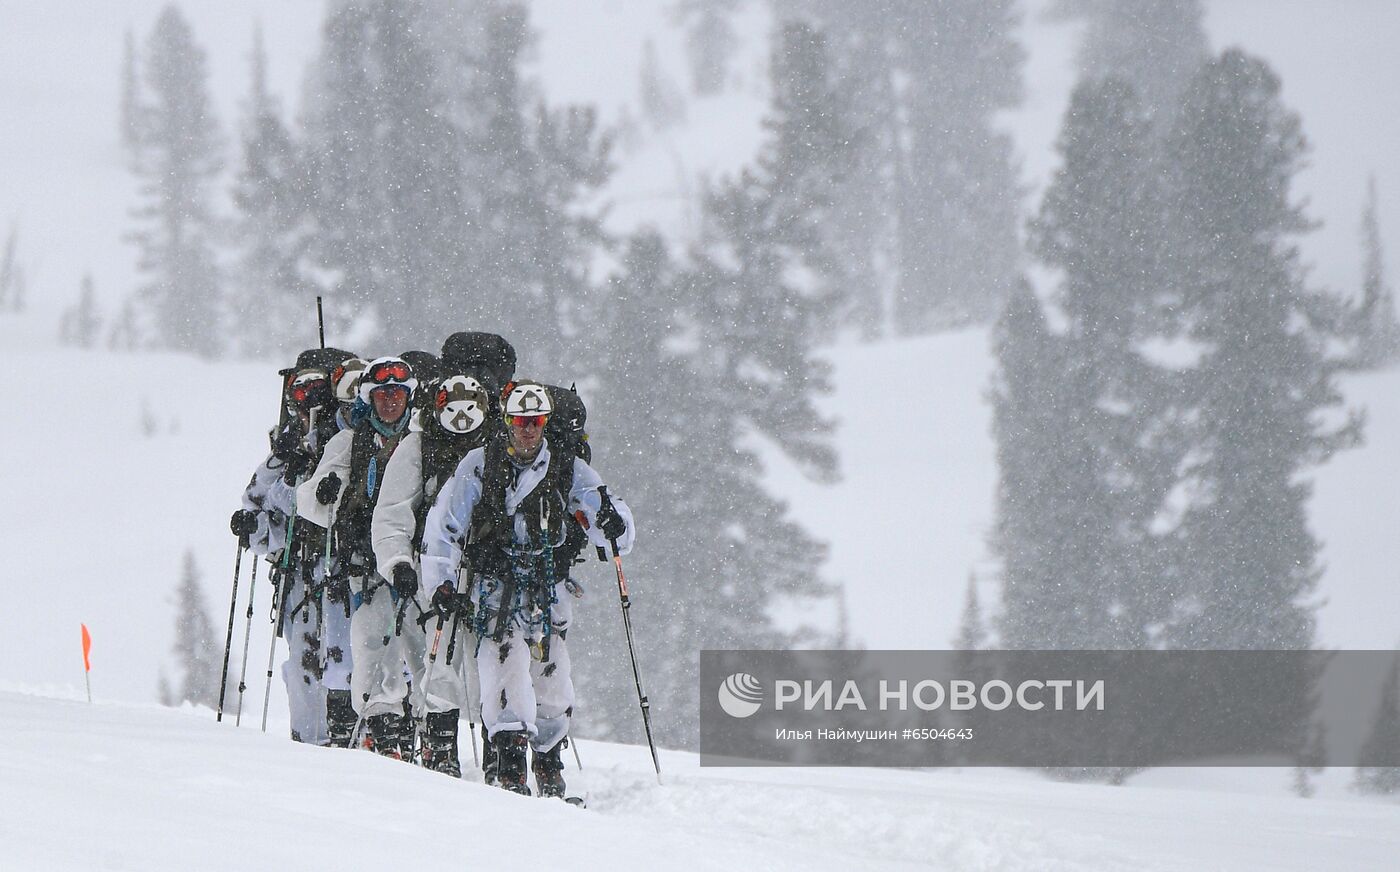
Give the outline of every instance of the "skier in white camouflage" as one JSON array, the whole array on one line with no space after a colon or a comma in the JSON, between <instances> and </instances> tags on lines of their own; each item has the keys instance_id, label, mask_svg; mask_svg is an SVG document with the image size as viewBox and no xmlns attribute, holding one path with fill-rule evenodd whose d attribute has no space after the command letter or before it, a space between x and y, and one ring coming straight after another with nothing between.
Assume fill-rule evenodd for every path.
<instances>
[{"instance_id":1,"label":"skier in white camouflage","mask_svg":"<svg viewBox=\"0 0 1400 872\"><path fill-rule=\"evenodd\" d=\"M353 429L341 431L330 441L314 473L297 489L297 503L306 522L331 531L337 573L344 573L351 595L351 706L368 728L368 745L385 756L402 757L405 751L411 752L412 730L403 720L408 687L404 676L405 656L401 640L404 624L418 617L413 591L396 589L377 572L370 536L371 522L389 460L409 430L411 401L419 385L410 366L399 357L382 357L369 362L360 378L357 392L364 418L356 417Z\"/></svg>"},{"instance_id":2,"label":"skier in white camouflage","mask_svg":"<svg viewBox=\"0 0 1400 872\"><path fill-rule=\"evenodd\" d=\"M630 508L600 491L604 483L586 461L563 452L556 458L543 431L554 406L544 385L522 381L514 386L503 403L507 433L468 453L442 488L425 524L422 561L425 586L433 590L433 602L446 602L457 596L457 568L464 561L470 568L469 590L480 647L477 654L483 721L497 755L497 780L503 788L528 795L526 750L534 748L533 770L540 796L564 796L561 751L565 746L575 696L566 641L576 589L568 578L568 559L563 557L569 526L577 517L592 544L602 547L615 540L621 554L629 553L635 535Z\"/></svg>"},{"instance_id":3,"label":"skier in white camouflage","mask_svg":"<svg viewBox=\"0 0 1400 872\"><path fill-rule=\"evenodd\" d=\"M499 418L488 421L490 402L480 383L471 376L454 372L431 387L432 404L421 413L418 425L405 437L389 461L372 521L372 541L379 570L400 592L413 588L421 616L412 626L405 624L402 638L412 677L411 709L419 725L422 766L457 777L461 775L458 751L458 726L464 709L475 719L479 708L474 643L470 638L470 616L460 599L442 601L439 609L428 609L428 600L418 585L418 564L424 520L438 492L466 453L482 444L488 432L499 426ZM429 643L430 635L438 638L435 651Z\"/></svg>"},{"instance_id":4,"label":"skier in white camouflage","mask_svg":"<svg viewBox=\"0 0 1400 872\"><path fill-rule=\"evenodd\" d=\"M229 524L235 535L246 536L250 548L280 569L287 546L287 520L295 514L294 484L313 466L321 450L336 431L334 400L330 379L330 364L350 355L336 349L313 349L299 354L295 366L285 372L283 399L288 414L285 424L271 433L272 451L254 473L242 497L242 508L234 513ZM306 610L292 611L294 604L304 601L316 549L296 540L309 532L302 526L293 532L293 552L285 561L291 584L286 589L288 601L284 606L282 631L288 646L288 658L281 670L287 692L291 734L293 741L326 744L325 694L322 679L322 641L318 622L312 622ZM280 572L270 572L271 581L278 583Z\"/></svg>"}]
</instances>

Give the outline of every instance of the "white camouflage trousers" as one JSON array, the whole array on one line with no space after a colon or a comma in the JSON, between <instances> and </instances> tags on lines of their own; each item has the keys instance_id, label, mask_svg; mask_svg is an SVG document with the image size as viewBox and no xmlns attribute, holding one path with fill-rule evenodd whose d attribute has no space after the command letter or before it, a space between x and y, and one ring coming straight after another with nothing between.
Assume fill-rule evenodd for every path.
<instances>
[{"instance_id":1,"label":"white camouflage trousers","mask_svg":"<svg viewBox=\"0 0 1400 872\"><path fill-rule=\"evenodd\" d=\"M541 752L550 750L567 735L569 718L575 699L571 675L571 663L565 640L559 632L568 628L572 617L572 598L561 581L555 587L556 602L551 611L553 629L548 638L548 656L542 660L533 659L530 649L530 630L522 619L512 620L499 643L492 638L494 615L488 626L477 656L483 722L492 738L497 732L522 730L528 733L532 747ZM489 609L499 604L499 593L488 578L473 586L473 599L479 610L483 597Z\"/></svg>"},{"instance_id":2,"label":"white camouflage trousers","mask_svg":"<svg viewBox=\"0 0 1400 872\"><path fill-rule=\"evenodd\" d=\"M294 737L303 742L314 744L327 744L325 716L325 687L318 678L321 655L316 607L310 604L293 614L292 609L302 602L307 592L303 574L299 568L292 568L294 582L283 605L283 633L288 649L288 657L280 670L287 691L290 727Z\"/></svg>"},{"instance_id":3,"label":"white camouflage trousers","mask_svg":"<svg viewBox=\"0 0 1400 872\"><path fill-rule=\"evenodd\" d=\"M409 656L406 644L415 635L418 612L411 601L403 610L402 624L396 627L400 602L382 578L376 575L367 578L351 578L351 589L357 592L357 601L350 622L353 669L351 676L351 704L362 719L387 714L401 715L408 690L405 669Z\"/></svg>"}]
</instances>

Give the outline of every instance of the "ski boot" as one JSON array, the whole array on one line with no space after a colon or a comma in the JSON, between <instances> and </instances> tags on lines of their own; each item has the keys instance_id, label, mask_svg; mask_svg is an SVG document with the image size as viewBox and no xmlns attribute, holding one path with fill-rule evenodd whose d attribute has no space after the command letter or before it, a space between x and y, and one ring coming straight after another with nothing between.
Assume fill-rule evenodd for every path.
<instances>
[{"instance_id":1,"label":"ski boot","mask_svg":"<svg viewBox=\"0 0 1400 872\"><path fill-rule=\"evenodd\" d=\"M497 750L491 741L486 726L482 724L480 730L482 742L482 758L483 780L486 785L499 786L499 771Z\"/></svg>"},{"instance_id":2,"label":"ski boot","mask_svg":"<svg viewBox=\"0 0 1400 872\"><path fill-rule=\"evenodd\" d=\"M492 740L496 748L497 758L498 786L517 794L530 795L530 790L527 783L527 763L528 735L523 731L516 730L498 732Z\"/></svg>"},{"instance_id":3,"label":"ski boot","mask_svg":"<svg viewBox=\"0 0 1400 872\"><path fill-rule=\"evenodd\" d=\"M564 737L548 751L534 750L532 764L538 795L542 797L564 798L565 794L565 782L562 776L563 765L561 757L561 750L568 745L568 738Z\"/></svg>"},{"instance_id":4,"label":"ski boot","mask_svg":"<svg viewBox=\"0 0 1400 872\"><path fill-rule=\"evenodd\" d=\"M421 740L421 766L460 779L461 771L458 754L458 739L459 711L454 709L446 712L430 712L426 715Z\"/></svg>"},{"instance_id":5,"label":"ski boot","mask_svg":"<svg viewBox=\"0 0 1400 872\"><path fill-rule=\"evenodd\" d=\"M381 714L372 716L366 719L367 733L365 741L366 748L387 757L402 760L399 743L401 716L396 714Z\"/></svg>"},{"instance_id":6,"label":"ski boot","mask_svg":"<svg viewBox=\"0 0 1400 872\"><path fill-rule=\"evenodd\" d=\"M328 690L327 694L326 707L326 715L328 739L330 747L348 748L353 738L352 735L358 719L351 703L350 690Z\"/></svg>"}]
</instances>

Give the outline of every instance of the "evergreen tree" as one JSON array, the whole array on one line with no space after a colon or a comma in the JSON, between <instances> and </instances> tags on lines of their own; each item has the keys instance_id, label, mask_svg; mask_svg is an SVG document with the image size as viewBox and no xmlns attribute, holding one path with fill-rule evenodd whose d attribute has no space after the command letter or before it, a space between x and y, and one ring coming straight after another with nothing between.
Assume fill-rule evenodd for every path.
<instances>
[{"instance_id":1,"label":"evergreen tree","mask_svg":"<svg viewBox=\"0 0 1400 872\"><path fill-rule=\"evenodd\" d=\"M267 89L267 63L261 28L255 31L250 92L245 104L241 138L241 161L232 197L238 212L236 237L239 259L229 310L240 352L253 357L292 351L308 337L315 287L300 275L300 261L310 245L308 231L312 216L306 163L281 116L280 105Z\"/></svg>"},{"instance_id":2,"label":"evergreen tree","mask_svg":"<svg viewBox=\"0 0 1400 872\"><path fill-rule=\"evenodd\" d=\"M1148 122L1128 85L1109 79L1082 84L1073 93L1059 147L1064 163L1046 193L1040 214L1031 229L1033 251L1063 276L1054 299L1065 321L1063 362L1058 393L1064 418L1045 436L1061 445L1075 463L1060 471L1066 509L1055 517L1068 548L1060 552L1070 562L1054 568L1083 619L1068 637L1053 640L1055 647L1138 648L1146 645L1148 628L1160 620L1163 554L1152 525L1174 480L1182 448L1173 428L1173 377L1143 359L1139 343L1164 329L1166 301L1159 290L1154 253L1158 207L1151 183L1153 160Z\"/></svg>"},{"instance_id":3,"label":"evergreen tree","mask_svg":"<svg viewBox=\"0 0 1400 872\"><path fill-rule=\"evenodd\" d=\"M173 649L176 673L179 677L173 698L174 704L187 702L212 708L217 707L221 665L221 642L209 617L196 563L192 552L187 551L184 556L181 580L176 590L175 639Z\"/></svg>"},{"instance_id":4,"label":"evergreen tree","mask_svg":"<svg viewBox=\"0 0 1400 872\"><path fill-rule=\"evenodd\" d=\"M136 40L132 30L125 31L121 75L121 90L119 110L119 131L121 143L128 159L136 161L141 147L143 125L147 122L142 116L143 111L139 76Z\"/></svg>"},{"instance_id":5,"label":"evergreen tree","mask_svg":"<svg viewBox=\"0 0 1400 872\"><path fill-rule=\"evenodd\" d=\"M763 490L757 458L743 447L743 421L737 416L726 381L709 370L695 344L681 341L695 329L676 302L688 289L658 236L645 234L630 241L622 272L608 285L606 307L620 316L611 341L600 353L602 378L590 411L597 463L634 508L645 544L627 560L639 654L652 704L658 743L694 748L697 725L686 713L695 711L698 656L701 649L789 647L818 638L809 633L781 632L773 626L769 610L780 600L815 601L830 593L816 575L825 550L786 517L786 507ZM640 737L634 689L615 612L615 591L599 590L585 600L593 610L585 631L570 635L571 651L578 640L580 698L589 702L579 710L589 732L630 741Z\"/></svg>"},{"instance_id":6,"label":"evergreen tree","mask_svg":"<svg viewBox=\"0 0 1400 872\"><path fill-rule=\"evenodd\" d=\"M1083 470L1094 468L1083 443L1060 436L1071 413L1063 376L1068 368L1066 341L1050 330L1040 301L1026 285L1011 298L993 336L997 368L993 390L993 430L997 445L998 475L995 524L991 545L1001 564L1002 605L996 625L1003 649L1053 649L1070 646L1065 641L1081 638L1081 625L1092 618L1080 613L1082 604L1065 572L1075 561L1077 543L1068 540L1060 519L1074 515Z\"/></svg>"},{"instance_id":7,"label":"evergreen tree","mask_svg":"<svg viewBox=\"0 0 1400 872\"><path fill-rule=\"evenodd\" d=\"M732 22L732 18L741 0L680 0L674 7L676 18L687 30L686 45L690 66L692 91L699 96L711 96L723 91L730 63L739 41Z\"/></svg>"},{"instance_id":8,"label":"evergreen tree","mask_svg":"<svg viewBox=\"0 0 1400 872\"><path fill-rule=\"evenodd\" d=\"M897 57L909 83L904 102L908 148L894 206L900 215L899 290L895 312L897 328L904 333L919 333L944 326L993 320L1015 284L1018 267L1018 191L1010 137L994 128L995 115L1019 104L1022 50L1012 37L1017 20L1014 0L967 3L956 0L923 1L906 8L896 35Z\"/></svg>"},{"instance_id":9,"label":"evergreen tree","mask_svg":"<svg viewBox=\"0 0 1400 872\"><path fill-rule=\"evenodd\" d=\"M1088 22L1078 54L1079 73L1087 81L1115 78L1129 84L1140 99L1144 113L1162 130L1166 129L1185 89L1198 68L1210 58L1201 0L1059 0L1057 11L1063 16Z\"/></svg>"},{"instance_id":10,"label":"evergreen tree","mask_svg":"<svg viewBox=\"0 0 1400 872\"><path fill-rule=\"evenodd\" d=\"M331 291L343 296L345 307L374 315L379 342L402 347L423 347L440 338L436 320L448 307L462 276L456 251L472 235L465 219L457 168L458 136L445 111L439 63L427 36L435 24L423 0L353 0L331 7L325 26L317 100L308 123L314 156L316 223L314 260L336 277Z\"/></svg>"},{"instance_id":11,"label":"evergreen tree","mask_svg":"<svg viewBox=\"0 0 1400 872\"><path fill-rule=\"evenodd\" d=\"M839 77L850 85L862 150L839 210L845 236L858 252L851 260L861 278L854 314L866 335L923 332L994 319L1015 284L1018 266L1017 212L1020 200L1009 137L995 129L995 116L1019 102L1022 51L1011 36L1017 22L1013 0L967 3L956 0L887 0L875 14L867 6L836 0L772 0L779 17L798 16L818 22L825 32L838 36Z\"/></svg>"},{"instance_id":12,"label":"evergreen tree","mask_svg":"<svg viewBox=\"0 0 1400 872\"><path fill-rule=\"evenodd\" d=\"M108 348L115 351L133 351L145 345L133 300L128 299L121 306L116 316L112 319L107 341Z\"/></svg>"},{"instance_id":13,"label":"evergreen tree","mask_svg":"<svg viewBox=\"0 0 1400 872\"><path fill-rule=\"evenodd\" d=\"M815 345L831 326L829 320L844 288L841 272L826 249L821 219L832 210L832 180L843 164L845 135L837 116L824 110L832 106L822 38L807 26L798 24L783 28L773 62L773 100L765 125L770 135L754 167L708 193L705 203L706 226L681 298L688 301L705 340L704 366L732 391L729 402L737 415L761 433L768 421L783 421L781 448L811 476L830 479L835 473L835 455L830 442L831 424L815 409L815 398L829 391L830 364L814 355Z\"/></svg>"},{"instance_id":14,"label":"evergreen tree","mask_svg":"<svg viewBox=\"0 0 1400 872\"><path fill-rule=\"evenodd\" d=\"M1393 659L1383 687L1373 727L1361 750L1360 763L1355 772L1354 789L1366 794L1400 794L1400 766L1384 764L1400 760L1400 655Z\"/></svg>"},{"instance_id":15,"label":"evergreen tree","mask_svg":"<svg viewBox=\"0 0 1400 872\"><path fill-rule=\"evenodd\" d=\"M684 120L686 113L685 99L681 90L667 74L658 59L654 43L649 39L644 43L642 59L639 70L639 95L642 114L654 131L663 131Z\"/></svg>"},{"instance_id":16,"label":"evergreen tree","mask_svg":"<svg viewBox=\"0 0 1400 872\"><path fill-rule=\"evenodd\" d=\"M1397 317L1392 291L1386 282L1379 224L1375 177L1368 180L1367 197L1361 224L1364 260L1362 298L1358 315L1358 355L1361 366L1378 367L1394 361L1400 354L1400 322Z\"/></svg>"},{"instance_id":17,"label":"evergreen tree","mask_svg":"<svg viewBox=\"0 0 1400 872\"><path fill-rule=\"evenodd\" d=\"M1279 80L1266 64L1232 48L1205 66L1193 82L1165 149L1172 187L1168 212L1175 256L1170 272L1177 280L1187 335L1203 351L1185 381L1191 421L1189 462L1182 464L1187 492L1194 495L1178 531L1180 553L1189 557L1189 584L1170 630L1173 648L1306 650L1314 645L1318 545L1307 526L1306 505L1312 488L1301 473L1359 438L1359 420L1331 429L1322 424L1323 413L1342 403L1333 377L1342 364L1329 355L1328 346L1336 337L1335 301L1306 286L1293 239L1310 225L1290 196L1291 182L1306 149L1298 117L1279 103ZM1308 692L1299 685L1300 707Z\"/></svg>"},{"instance_id":18,"label":"evergreen tree","mask_svg":"<svg viewBox=\"0 0 1400 872\"><path fill-rule=\"evenodd\" d=\"M213 247L217 231L210 190L219 173L221 142L208 96L205 52L195 43L190 27L175 6L164 8L148 40L145 67L146 86L139 112L133 167L140 181L141 204L133 213L139 224L130 236L139 250L138 268L144 279L136 297L152 328L151 340L159 347L214 356L221 350L219 273Z\"/></svg>"},{"instance_id":19,"label":"evergreen tree","mask_svg":"<svg viewBox=\"0 0 1400 872\"><path fill-rule=\"evenodd\" d=\"M553 372L562 354L580 353L559 339L578 334L579 313L590 287L586 268L602 236L597 210L588 197L607 179L609 143L590 108L546 108L519 73L531 36L525 6L505 0L445 3L356 0L335 6L327 19L325 47L318 68L320 99L312 109L310 143L317 188L315 260L336 277L335 289L350 303L378 313L381 340L424 347L440 339L440 324L458 322L468 310L475 328L506 334L518 345L542 351L535 373Z\"/></svg>"},{"instance_id":20,"label":"evergreen tree","mask_svg":"<svg viewBox=\"0 0 1400 872\"><path fill-rule=\"evenodd\" d=\"M963 614L960 622L958 634L953 644L954 651L978 651L987 647L988 633L977 594L977 580L975 574L969 573L968 585Z\"/></svg>"},{"instance_id":21,"label":"evergreen tree","mask_svg":"<svg viewBox=\"0 0 1400 872\"><path fill-rule=\"evenodd\" d=\"M18 259L18 225L16 221L11 226L6 238L3 254L0 254L0 311L7 310L18 312L23 310L26 281L25 272Z\"/></svg>"},{"instance_id":22,"label":"evergreen tree","mask_svg":"<svg viewBox=\"0 0 1400 872\"><path fill-rule=\"evenodd\" d=\"M96 303L92 279L90 274L85 274L82 281L79 299L74 306L66 310L61 317L60 325L60 340L64 344L87 349L95 347L98 334L101 328L101 316Z\"/></svg>"}]
</instances>

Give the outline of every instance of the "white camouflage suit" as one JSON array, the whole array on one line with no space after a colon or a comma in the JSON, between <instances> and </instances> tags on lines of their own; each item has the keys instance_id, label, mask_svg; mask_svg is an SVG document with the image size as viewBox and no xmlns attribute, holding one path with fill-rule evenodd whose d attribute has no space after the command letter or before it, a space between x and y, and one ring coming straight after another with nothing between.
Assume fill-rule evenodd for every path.
<instances>
[{"instance_id":1,"label":"white camouflage suit","mask_svg":"<svg viewBox=\"0 0 1400 872\"><path fill-rule=\"evenodd\" d=\"M302 567L294 560L288 570L293 578L283 616L283 634L288 646L288 657L281 670L288 697L290 727L297 740L321 745L327 743L325 714L325 686L317 676L317 665L321 656L319 630L314 610L291 615L289 611L305 597L307 588ZM242 497L242 508L256 513L258 529L249 539L250 549L261 556L279 556L285 546L287 519L293 511L294 495L292 488L283 482L283 463L270 454L255 472ZM269 579L275 578L270 566Z\"/></svg>"},{"instance_id":2,"label":"white camouflage suit","mask_svg":"<svg viewBox=\"0 0 1400 872\"><path fill-rule=\"evenodd\" d=\"M453 620L446 621L431 675L427 675L429 648L438 623L433 619L420 626L416 620L405 620L401 642L414 681L410 701L414 716L421 719L427 714L456 710L476 716L480 706L475 657L475 641L465 620L456 621L456 644L452 645ZM437 491L436 481L426 482L429 492L425 494L422 470L422 433L415 431L405 436L387 465L372 521L371 537L379 573L386 578L392 578L395 565L406 563L418 570L413 544L418 510L425 501L432 501ZM423 586L421 573L417 607L409 607L415 617L428 609L433 589ZM453 652L451 662L446 658L449 650Z\"/></svg>"},{"instance_id":3,"label":"white camouflage suit","mask_svg":"<svg viewBox=\"0 0 1400 872\"><path fill-rule=\"evenodd\" d=\"M558 633L568 628L572 614L572 596L566 589L567 576L556 581L548 659L534 661L528 644L532 630L526 615L516 611L500 644L486 635L477 656L483 721L491 737L502 731L525 730L536 752L549 752L568 732L568 718L575 701L566 641ZM456 585L456 574L461 558L463 533L481 496L486 450L480 447L468 453L445 484L428 515L423 536L423 587L431 591L444 582ZM523 547L529 540L525 518L518 508L545 476L552 458L546 438L536 458L528 467L515 463L515 482L505 489L505 511L512 520L514 541ZM570 458L574 464L573 479L566 507L568 516L582 510L587 520L587 535L593 546L608 546L595 524L602 500L597 489L604 484L596 472L580 458ZM470 594L479 615L497 611L501 598L502 581L479 572L472 578ZM632 514L624 502L614 497L612 501L627 527L618 544L621 555L630 552L635 536Z\"/></svg>"},{"instance_id":4,"label":"white camouflage suit","mask_svg":"<svg viewBox=\"0 0 1400 872\"><path fill-rule=\"evenodd\" d=\"M395 633L398 599L376 571L351 576L352 612L350 619L350 660L353 667L350 673L351 704L357 714L365 719L378 715L402 715L402 702L408 694L404 667L407 657L402 644L404 636ZM349 485L352 448L356 430L345 429L330 439L315 472L297 488L297 503L304 519L323 528L331 524L330 507L317 501L316 492L320 482L334 472L343 484L333 505L341 505ZM403 632L416 627L415 620L420 614L418 604L410 603L403 612ZM376 448L383 444L383 436L375 435ZM329 613L344 613L333 606Z\"/></svg>"}]
</instances>

